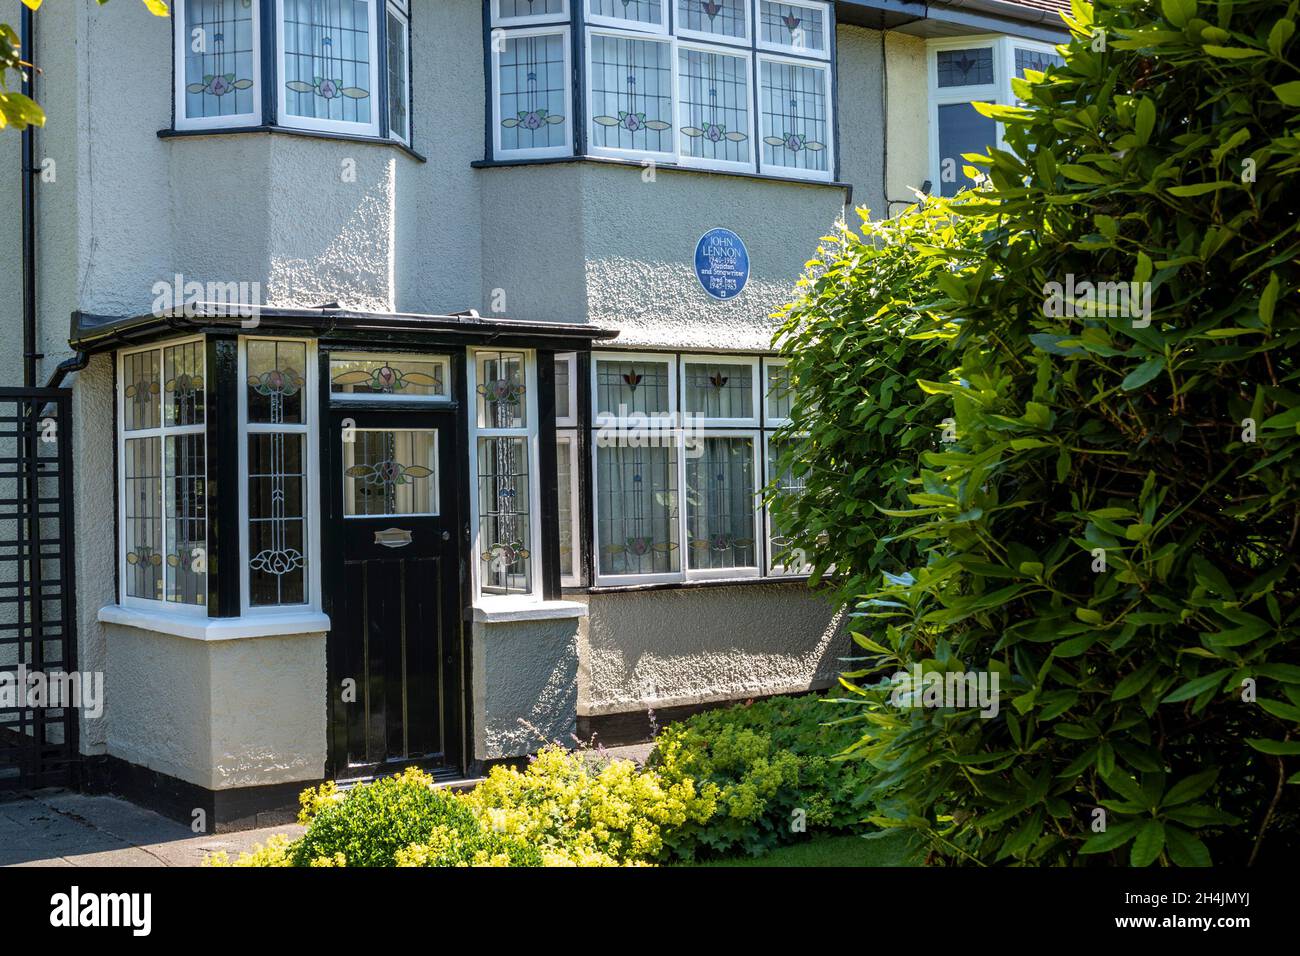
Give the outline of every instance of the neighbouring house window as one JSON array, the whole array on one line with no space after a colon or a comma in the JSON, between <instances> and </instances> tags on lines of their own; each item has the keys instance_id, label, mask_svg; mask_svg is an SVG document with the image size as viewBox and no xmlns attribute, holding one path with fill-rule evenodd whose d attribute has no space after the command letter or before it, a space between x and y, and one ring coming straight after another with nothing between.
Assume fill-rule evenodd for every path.
<instances>
[{"instance_id":1,"label":"neighbouring house window","mask_svg":"<svg viewBox=\"0 0 1300 956\"><path fill-rule=\"evenodd\" d=\"M602 586L795 573L794 569L773 566L760 493L768 473L766 453L772 436L788 422L789 406L785 393L773 395L772 383L783 383L784 362L751 356L662 355L594 352L591 362L594 464L595 583Z\"/></svg>"},{"instance_id":2,"label":"neighbouring house window","mask_svg":"<svg viewBox=\"0 0 1300 956\"><path fill-rule=\"evenodd\" d=\"M533 390L532 354L521 351L480 350L472 353L473 388L475 404L472 463L476 528L477 577L480 593L495 595L533 595L538 593L535 556L537 549L535 515L535 453L536 431Z\"/></svg>"},{"instance_id":3,"label":"neighbouring house window","mask_svg":"<svg viewBox=\"0 0 1300 956\"><path fill-rule=\"evenodd\" d=\"M177 129L213 129L274 123L311 130L387 137L409 146L411 138L410 91L410 0L276 0L271 17L263 18L261 0L178 0L175 33L175 95L174 124ZM275 108L263 114L261 51L275 51Z\"/></svg>"},{"instance_id":4,"label":"neighbouring house window","mask_svg":"<svg viewBox=\"0 0 1300 956\"><path fill-rule=\"evenodd\" d=\"M964 170L969 167L981 175L985 170L963 158L965 154L983 154L1002 143L1000 124L978 112L972 104L978 102L1014 104L1018 101L1011 88L1011 79L1023 77L1026 69L1043 71L1064 61L1050 46L1004 37L986 37L931 41L929 52L929 73L932 182L940 195L949 196L978 184Z\"/></svg>"},{"instance_id":5,"label":"neighbouring house window","mask_svg":"<svg viewBox=\"0 0 1300 956\"><path fill-rule=\"evenodd\" d=\"M205 406L205 347L200 339L122 354L118 371L121 552L121 585L123 602L154 601L198 608L207 606L207 524Z\"/></svg>"},{"instance_id":6,"label":"neighbouring house window","mask_svg":"<svg viewBox=\"0 0 1300 956\"><path fill-rule=\"evenodd\" d=\"M307 343L294 340L247 339L242 342L241 356L244 385L241 398L245 487L245 605L251 609L304 604L310 602L308 503L312 473L309 466L308 433L311 405Z\"/></svg>"},{"instance_id":7,"label":"neighbouring house window","mask_svg":"<svg viewBox=\"0 0 1300 956\"><path fill-rule=\"evenodd\" d=\"M571 155L577 147L590 154L722 170L829 180L833 172L831 81L831 6L815 0L786 4L757 0L585 0L585 13L555 0L493 0L489 72L492 93L494 157L500 159ZM577 99L582 115L576 124L568 77L576 73L580 81ZM582 51L573 69L568 59L571 46ZM569 30L581 30L580 43L570 44Z\"/></svg>"},{"instance_id":8,"label":"neighbouring house window","mask_svg":"<svg viewBox=\"0 0 1300 956\"><path fill-rule=\"evenodd\" d=\"M179 0L176 15L178 27L175 33L176 83L176 124L178 128L227 127L258 124L261 120L260 83L260 5L240 0Z\"/></svg>"}]
</instances>

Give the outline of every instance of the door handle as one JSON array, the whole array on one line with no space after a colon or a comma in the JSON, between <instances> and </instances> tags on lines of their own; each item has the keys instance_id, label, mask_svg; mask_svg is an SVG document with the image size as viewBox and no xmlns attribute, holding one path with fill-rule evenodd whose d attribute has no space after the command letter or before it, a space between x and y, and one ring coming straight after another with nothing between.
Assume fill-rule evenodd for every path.
<instances>
[{"instance_id":1,"label":"door handle","mask_svg":"<svg viewBox=\"0 0 1300 956\"><path fill-rule=\"evenodd\" d=\"M441 540L445 542L451 540L451 535L449 531L445 530L441 532Z\"/></svg>"}]
</instances>

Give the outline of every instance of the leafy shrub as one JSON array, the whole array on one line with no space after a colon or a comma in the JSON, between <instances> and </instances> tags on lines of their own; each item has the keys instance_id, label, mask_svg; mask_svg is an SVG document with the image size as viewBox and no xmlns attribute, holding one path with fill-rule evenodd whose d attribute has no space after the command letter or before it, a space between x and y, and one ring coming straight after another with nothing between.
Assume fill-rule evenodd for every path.
<instances>
[{"instance_id":1,"label":"leafy shrub","mask_svg":"<svg viewBox=\"0 0 1300 956\"><path fill-rule=\"evenodd\" d=\"M1300 521L1299 242L1291 192L1300 163L1296 126L1300 81L1294 81L1295 7L1258 0L1234 2L1098 0L1094 7L1076 1L1066 64L1014 87L1027 108L981 106L1006 124L1008 150L990 152L990 189L953 208L989 238L981 262L953 254L930 309L948 317L952 367L921 386L945 397L956 424L955 442L920 455L909 509L889 509L928 556L881 586L863 609L873 629L857 640L877 661L856 673L872 725L857 751L881 769L871 786L880 824L924 829L938 858L951 860L1196 865L1289 857L1300 845L1295 820L1300 749L1300 567L1294 555ZM888 681L868 686L867 678L914 664L937 670L991 669L1002 677L1002 710L991 720L964 709L893 709ZM1150 310L1069 310L1048 304L1049 283L1149 281ZM848 364L859 359L826 346L822 355ZM917 253L916 269L933 269L932 256ZM1098 809L1108 815L1104 831L1093 831Z\"/></svg>"},{"instance_id":2,"label":"leafy shrub","mask_svg":"<svg viewBox=\"0 0 1300 956\"><path fill-rule=\"evenodd\" d=\"M741 850L754 856L798 838L803 831L843 829L858 824L866 813L859 806L868 769L863 763L834 760L834 755L851 745L858 736L855 725L822 725L842 715L818 696L776 698L704 712L668 726L660 733L647 765L667 781L692 782L701 799L716 810L706 818L686 821L664 837L675 856L692 860L698 853L719 854ZM803 830L792 825L797 817L803 822Z\"/></svg>"},{"instance_id":3,"label":"leafy shrub","mask_svg":"<svg viewBox=\"0 0 1300 956\"><path fill-rule=\"evenodd\" d=\"M235 861L231 861L226 851L218 851L205 857L201 865L211 867L289 867L293 865L291 853L292 843L286 835L273 835L263 844L255 844L251 851L241 852Z\"/></svg>"},{"instance_id":4,"label":"leafy shrub","mask_svg":"<svg viewBox=\"0 0 1300 956\"><path fill-rule=\"evenodd\" d=\"M522 770L498 765L490 773L487 779L462 798L487 828L539 848L547 865L622 865L656 861L665 855L665 836L690 821L703 822L714 812L711 802L698 796L694 780L682 777L669 781L653 771L641 771L629 760L594 760L592 752L569 752L557 746L546 747Z\"/></svg>"},{"instance_id":5,"label":"leafy shrub","mask_svg":"<svg viewBox=\"0 0 1300 956\"><path fill-rule=\"evenodd\" d=\"M785 543L784 554L802 551L811 565L815 584L833 563L841 595L847 602L875 585L880 569L909 563L918 554L910 541L889 542L898 522L881 516L876 506L903 508L917 450L936 446L942 417L951 414L921 382L942 377L951 364L947 320L933 312L936 276L945 275L953 255L974 261L982 254L983 238L977 221L954 217L946 206L930 205L895 219L871 223L863 210L861 236L846 227L823 239L810 273L801 282L802 296L784 309L777 341L796 391L790 426L779 435L779 468L805 484L799 495L769 495L774 524Z\"/></svg>"},{"instance_id":6,"label":"leafy shrub","mask_svg":"<svg viewBox=\"0 0 1300 956\"><path fill-rule=\"evenodd\" d=\"M450 833L470 842L482 831L472 810L447 789L434 789L431 776L413 768L397 776L387 777L340 792L331 781L302 795L300 821L308 826L305 835L291 847L292 865L394 866L399 850L436 839L445 840Z\"/></svg>"}]
</instances>

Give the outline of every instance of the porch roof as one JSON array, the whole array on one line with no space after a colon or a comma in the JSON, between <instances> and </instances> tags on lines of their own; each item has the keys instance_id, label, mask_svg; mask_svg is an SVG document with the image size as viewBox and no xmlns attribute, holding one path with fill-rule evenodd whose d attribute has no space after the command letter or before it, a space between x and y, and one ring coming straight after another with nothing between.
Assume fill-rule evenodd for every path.
<instances>
[{"instance_id":1,"label":"porch roof","mask_svg":"<svg viewBox=\"0 0 1300 956\"><path fill-rule=\"evenodd\" d=\"M143 343L178 334L290 334L335 342L427 344L433 343L500 344L504 346L569 349L589 347L593 340L607 340L619 335L618 330L582 323L541 322L482 316L472 310L450 314L384 313L350 310L333 304L306 308L256 307L256 325L247 325L253 317L237 315L238 310L223 304L200 303L168 311L131 316L102 315L79 311L72 313L69 345L78 352L91 353Z\"/></svg>"}]
</instances>

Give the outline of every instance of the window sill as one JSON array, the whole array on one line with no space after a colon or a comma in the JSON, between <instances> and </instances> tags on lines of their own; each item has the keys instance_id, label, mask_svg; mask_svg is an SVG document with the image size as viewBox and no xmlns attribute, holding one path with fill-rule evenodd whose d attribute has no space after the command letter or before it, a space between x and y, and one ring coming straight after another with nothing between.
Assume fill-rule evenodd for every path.
<instances>
[{"instance_id":1,"label":"window sill","mask_svg":"<svg viewBox=\"0 0 1300 956\"><path fill-rule=\"evenodd\" d=\"M397 140L381 137L303 129L273 125L256 125L254 126L228 127L201 129L162 129L157 132L158 137L164 139L200 136L218 136L257 133L285 135L371 144L392 147L406 154L421 163L427 162L427 157Z\"/></svg>"},{"instance_id":2,"label":"window sill","mask_svg":"<svg viewBox=\"0 0 1300 956\"><path fill-rule=\"evenodd\" d=\"M473 621L480 623L504 623L508 622L556 620L585 617L588 613L586 605L577 601L554 600L534 601L506 598L480 598L473 608Z\"/></svg>"},{"instance_id":3,"label":"window sill","mask_svg":"<svg viewBox=\"0 0 1300 956\"><path fill-rule=\"evenodd\" d=\"M598 585L583 589L566 589L578 593L601 595L607 594L669 590L688 590L723 587L744 587L766 585L800 584L807 586L810 579L810 575L789 575L752 576L732 578L718 578L639 584Z\"/></svg>"},{"instance_id":4,"label":"window sill","mask_svg":"<svg viewBox=\"0 0 1300 956\"><path fill-rule=\"evenodd\" d=\"M247 615L235 618L218 618L113 604L102 607L97 614L99 621L200 641L216 641L322 633L330 631L330 618L323 613L308 610Z\"/></svg>"},{"instance_id":5,"label":"window sill","mask_svg":"<svg viewBox=\"0 0 1300 956\"><path fill-rule=\"evenodd\" d=\"M655 171L726 177L816 187L839 189L845 193L845 204L852 205L852 184L843 182L787 176L661 163L655 162ZM529 166L571 164L585 164L619 166L642 170L646 168L641 161L602 156L575 155L569 156L501 160L495 159L475 160L469 165L476 169L487 169Z\"/></svg>"}]
</instances>

